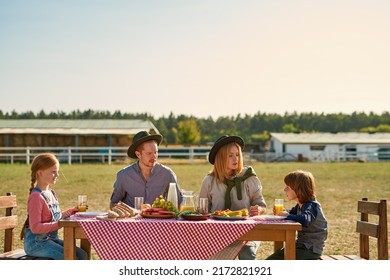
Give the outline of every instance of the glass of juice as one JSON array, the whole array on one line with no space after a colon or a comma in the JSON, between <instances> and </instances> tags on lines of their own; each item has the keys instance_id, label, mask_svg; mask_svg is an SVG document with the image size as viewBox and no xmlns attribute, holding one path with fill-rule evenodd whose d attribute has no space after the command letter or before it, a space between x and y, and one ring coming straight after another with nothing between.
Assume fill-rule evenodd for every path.
<instances>
[{"instance_id":1,"label":"glass of juice","mask_svg":"<svg viewBox=\"0 0 390 280\"><path fill-rule=\"evenodd\" d=\"M87 195L79 195L78 198L78 208L79 212L86 212L87 208Z\"/></svg>"},{"instance_id":2,"label":"glass of juice","mask_svg":"<svg viewBox=\"0 0 390 280\"><path fill-rule=\"evenodd\" d=\"M280 211L284 211L284 199L280 199L279 198L275 199L274 210L274 214L277 216L278 215Z\"/></svg>"}]
</instances>

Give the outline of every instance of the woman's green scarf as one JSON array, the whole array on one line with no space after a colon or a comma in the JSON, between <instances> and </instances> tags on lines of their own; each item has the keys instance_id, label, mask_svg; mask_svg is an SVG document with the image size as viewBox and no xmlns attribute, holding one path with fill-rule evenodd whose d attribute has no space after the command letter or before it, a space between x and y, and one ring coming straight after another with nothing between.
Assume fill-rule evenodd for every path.
<instances>
[{"instance_id":1,"label":"woman's green scarf","mask_svg":"<svg viewBox=\"0 0 390 280\"><path fill-rule=\"evenodd\" d=\"M230 193L232 189L232 188L236 187L237 196L238 200L242 200L241 183L245 181L248 178L252 176L257 176L254 171L252 167L248 167L248 168L242 177L234 177L233 179L229 179L225 178L224 182L227 186L227 188L225 196L225 209L230 209L231 205L231 198Z\"/></svg>"}]
</instances>

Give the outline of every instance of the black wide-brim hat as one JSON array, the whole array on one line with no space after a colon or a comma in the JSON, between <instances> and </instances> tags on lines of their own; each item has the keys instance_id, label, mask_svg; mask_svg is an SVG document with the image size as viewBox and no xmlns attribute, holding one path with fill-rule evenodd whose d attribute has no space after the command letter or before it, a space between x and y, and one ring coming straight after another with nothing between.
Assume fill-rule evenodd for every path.
<instances>
[{"instance_id":1,"label":"black wide-brim hat","mask_svg":"<svg viewBox=\"0 0 390 280\"><path fill-rule=\"evenodd\" d=\"M146 131L139 131L133 138L133 142L129 148L127 153L130 158L137 159L135 152L139 145L147 141L154 140L157 142L157 146L158 144L159 146L162 141L162 135L156 134L150 134Z\"/></svg>"},{"instance_id":2,"label":"black wide-brim hat","mask_svg":"<svg viewBox=\"0 0 390 280\"><path fill-rule=\"evenodd\" d=\"M234 142L241 146L242 149L245 145L245 144L244 140L241 137L237 136L233 136L225 135L220 137L215 141L215 142L209 153L208 159L211 164L214 164L216 155L219 149L226 144Z\"/></svg>"}]
</instances>

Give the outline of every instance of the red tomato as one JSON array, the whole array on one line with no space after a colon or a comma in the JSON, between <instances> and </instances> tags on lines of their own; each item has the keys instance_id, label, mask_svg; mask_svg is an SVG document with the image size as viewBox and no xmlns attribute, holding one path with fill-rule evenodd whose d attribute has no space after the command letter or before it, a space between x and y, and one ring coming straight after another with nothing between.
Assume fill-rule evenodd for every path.
<instances>
[{"instance_id":1,"label":"red tomato","mask_svg":"<svg viewBox=\"0 0 390 280\"><path fill-rule=\"evenodd\" d=\"M216 210L216 212L215 210L213 214L215 215L220 216L222 215L222 210Z\"/></svg>"}]
</instances>

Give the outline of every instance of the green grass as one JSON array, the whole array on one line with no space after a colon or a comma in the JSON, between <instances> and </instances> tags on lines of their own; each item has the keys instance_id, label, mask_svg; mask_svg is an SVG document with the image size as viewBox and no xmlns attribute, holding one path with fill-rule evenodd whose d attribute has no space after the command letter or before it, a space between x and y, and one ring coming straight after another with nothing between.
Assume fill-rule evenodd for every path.
<instances>
[{"instance_id":1,"label":"green grass","mask_svg":"<svg viewBox=\"0 0 390 280\"><path fill-rule=\"evenodd\" d=\"M329 233L325 254L345 254L353 253L358 254L358 235L355 231L355 224L358 217L356 206L359 199L366 196L371 200L390 199L390 163L386 162L366 163L350 162L352 163L247 163L253 166L263 186L263 194L269 206L268 214L270 214L274 198L279 197L284 197L283 189L284 187L283 178L286 173L298 169L310 170L314 175L317 182L317 197L322 206L328 221ZM78 194L87 194L89 201L89 211L104 211L108 209L109 200L117 172L127 164L123 163L110 165L104 164L61 164L60 179L54 187L59 197L62 210L76 205ZM0 194L4 195L8 192L12 192L17 195L18 205L14 212L19 216L20 226L15 234L19 238L20 228L26 217L26 202L30 185L30 166L23 164L0 164ZM198 192L203 178L211 169L211 165L206 163L184 164L180 162L166 162L177 174L180 186L184 189L193 190ZM262 259L271 253L273 244L269 242L263 242L258 252L258 259ZM371 258L376 260L376 243L372 242ZM3 235L0 235L0 251L3 251ZM22 242L16 237L16 247L22 247ZM295 202L287 202L286 207L294 206Z\"/></svg>"}]
</instances>

